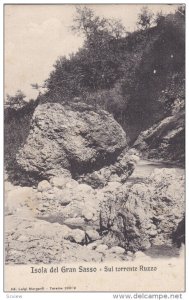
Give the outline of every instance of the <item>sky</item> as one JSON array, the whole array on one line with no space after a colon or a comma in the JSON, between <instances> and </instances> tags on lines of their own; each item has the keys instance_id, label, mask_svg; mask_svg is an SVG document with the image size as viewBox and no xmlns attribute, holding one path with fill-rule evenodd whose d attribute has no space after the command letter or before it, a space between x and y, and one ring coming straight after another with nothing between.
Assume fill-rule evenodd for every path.
<instances>
[{"instance_id":1,"label":"sky","mask_svg":"<svg viewBox=\"0 0 189 300\"><path fill-rule=\"evenodd\" d=\"M5 64L4 89L5 94L14 95L19 88L24 92L28 99L37 97L38 92L31 87L31 83L43 84L44 80L47 79L50 73L53 69L53 65L58 57L75 52L83 45L83 37L73 34L70 28L72 24L75 11L75 5L62 5L6 5L4 17L5 22L4 31L5 36L4 45L4 60ZM136 29L136 23L138 14L144 5L140 4L131 5L127 4L116 5L112 4L106 5L96 5L84 5L91 7L97 15L109 18L115 18L120 19L128 31L132 31ZM156 13L161 10L165 13L174 12L178 5L159 4L161 5L147 5L152 12Z\"/></svg>"}]
</instances>

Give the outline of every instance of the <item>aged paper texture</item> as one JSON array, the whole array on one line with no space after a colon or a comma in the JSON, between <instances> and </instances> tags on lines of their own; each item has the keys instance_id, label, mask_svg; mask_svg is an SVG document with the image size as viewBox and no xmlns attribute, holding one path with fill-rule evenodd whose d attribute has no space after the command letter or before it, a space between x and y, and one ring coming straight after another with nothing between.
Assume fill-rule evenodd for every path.
<instances>
[{"instance_id":1,"label":"aged paper texture","mask_svg":"<svg viewBox=\"0 0 189 300\"><path fill-rule=\"evenodd\" d=\"M4 126L5 130L4 177L4 291L9 292L169 292L185 292L185 84L185 6L173 4L139 4L35 5L5 4L4 9L4 62L5 66L4 83Z\"/></svg>"}]
</instances>

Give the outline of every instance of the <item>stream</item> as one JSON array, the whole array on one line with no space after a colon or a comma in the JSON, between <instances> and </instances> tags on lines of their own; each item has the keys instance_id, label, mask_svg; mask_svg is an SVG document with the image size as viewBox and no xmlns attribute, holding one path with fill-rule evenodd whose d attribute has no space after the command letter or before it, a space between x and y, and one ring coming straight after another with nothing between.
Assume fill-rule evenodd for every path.
<instances>
[{"instance_id":1,"label":"stream","mask_svg":"<svg viewBox=\"0 0 189 300\"><path fill-rule=\"evenodd\" d=\"M174 165L170 163L160 162L156 162L148 160L140 160L136 166L136 167L132 175L129 177L128 182L137 182L144 178L149 176L157 167L159 169L164 168L174 168L179 176L181 176L185 174L185 169Z\"/></svg>"},{"instance_id":2,"label":"stream","mask_svg":"<svg viewBox=\"0 0 189 300\"><path fill-rule=\"evenodd\" d=\"M161 169L162 168L174 168L179 176L181 176L185 174L185 169L182 168L169 163L160 162L156 162L147 160L140 160L137 165L133 173L129 178L127 182L130 183L134 183L142 181L144 178L150 176L151 173L157 168ZM152 258L161 258L174 257L178 257L180 253L180 249L176 246L160 245L161 246L154 245L149 249L144 252L146 255ZM64 220L62 216L62 214L54 214L56 215L51 215L47 217L38 217L38 219L46 220L47 221L51 223L57 222L60 224L64 224ZM69 227L73 229L84 229L78 225L74 224L73 226L69 223ZM86 229L90 229L90 225L89 228L84 228Z\"/></svg>"},{"instance_id":3,"label":"stream","mask_svg":"<svg viewBox=\"0 0 189 300\"><path fill-rule=\"evenodd\" d=\"M150 176L150 175L157 167L158 169L165 168L174 168L179 177L185 174L185 169L166 162L156 162L148 160L140 160L137 165L132 175L129 177L128 182L139 182L144 178ZM180 253L180 249L176 246L160 245L154 245L149 249L144 252L146 255L152 258L163 258L174 257L178 257Z\"/></svg>"}]
</instances>

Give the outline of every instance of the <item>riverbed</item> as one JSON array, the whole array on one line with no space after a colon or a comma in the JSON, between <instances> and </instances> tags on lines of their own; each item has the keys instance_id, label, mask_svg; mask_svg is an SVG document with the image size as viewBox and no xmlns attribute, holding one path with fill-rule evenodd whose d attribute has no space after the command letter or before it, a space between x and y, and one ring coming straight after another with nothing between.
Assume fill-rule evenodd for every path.
<instances>
[{"instance_id":1,"label":"riverbed","mask_svg":"<svg viewBox=\"0 0 189 300\"><path fill-rule=\"evenodd\" d=\"M128 182L137 182L146 177L150 176L150 175L157 167L158 169L165 168L174 168L179 177L185 174L185 169L174 165L174 164L163 162L156 162L148 160L143 160L141 159L136 166L136 167L132 175L129 177Z\"/></svg>"}]
</instances>

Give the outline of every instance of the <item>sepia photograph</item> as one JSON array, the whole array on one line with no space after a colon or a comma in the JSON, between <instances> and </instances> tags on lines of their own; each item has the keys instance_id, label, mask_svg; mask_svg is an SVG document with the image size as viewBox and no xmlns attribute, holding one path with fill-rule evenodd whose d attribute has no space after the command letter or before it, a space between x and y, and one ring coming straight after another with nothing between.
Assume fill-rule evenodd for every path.
<instances>
[{"instance_id":1,"label":"sepia photograph","mask_svg":"<svg viewBox=\"0 0 189 300\"><path fill-rule=\"evenodd\" d=\"M122 291L185 292L185 4L110 4L4 4L4 291L17 292Z\"/></svg>"}]
</instances>

